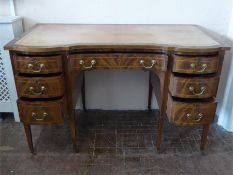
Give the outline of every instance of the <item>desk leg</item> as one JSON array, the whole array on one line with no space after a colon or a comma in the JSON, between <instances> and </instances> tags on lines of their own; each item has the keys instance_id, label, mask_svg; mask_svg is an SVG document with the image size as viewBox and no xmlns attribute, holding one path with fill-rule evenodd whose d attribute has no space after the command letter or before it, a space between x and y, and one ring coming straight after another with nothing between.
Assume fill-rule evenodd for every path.
<instances>
[{"instance_id":1,"label":"desk leg","mask_svg":"<svg viewBox=\"0 0 233 175\"><path fill-rule=\"evenodd\" d=\"M72 114L70 114L70 118L69 121L70 123L71 137L73 145L73 148L75 152L78 152L77 143L77 139L76 141L77 137L77 133L76 124L75 111L76 110L72 109Z\"/></svg>"},{"instance_id":2,"label":"desk leg","mask_svg":"<svg viewBox=\"0 0 233 175\"><path fill-rule=\"evenodd\" d=\"M160 150L161 145L162 141L162 137L164 125L164 123L166 115L167 102L168 96L168 88L169 84L170 72L164 72L166 73L161 73L159 77L160 79L160 91L161 97L159 99L161 105L160 106L160 112L158 125L157 136L157 140L156 144L157 150Z\"/></svg>"},{"instance_id":3,"label":"desk leg","mask_svg":"<svg viewBox=\"0 0 233 175\"><path fill-rule=\"evenodd\" d=\"M206 146L208 133L210 125L211 124L206 124L208 125L204 125L203 128L201 140L200 149L203 150L204 150L205 146Z\"/></svg>"},{"instance_id":4,"label":"desk leg","mask_svg":"<svg viewBox=\"0 0 233 175\"><path fill-rule=\"evenodd\" d=\"M24 128L27 140L30 151L32 154L35 154L33 146L32 136L31 131L31 126L28 124L24 124Z\"/></svg>"},{"instance_id":5,"label":"desk leg","mask_svg":"<svg viewBox=\"0 0 233 175\"><path fill-rule=\"evenodd\" d=\"M72 139L73 147L74 151L76 152L78 151L77 146L77 133L76 124L75 108L78 96L80 93L77 92L81 92L81 86L82 80L80 77L83 75L79 74L82 72L74 72L68 65L66 68L65 76L66 74L66 86L67 104L67 110L68 120L70 127L71 141ZM67 63L65 64L70 65L69 61L70 61L67 56ZM81 76L78 76L79 75Z\"/></svg>"},{"instance_id":6,"label":"desk leg","mask_svg":"<svg viewBox=\"0 0 233 175\"><path fill-rule=\"evenodd\" d=\"M151 72L149 72L149 88L148 101L148 110L151 110L151 106L152 94L152 89L153 89L151 81Z\"/></svg>"},{"instance_id":7,"label":"desk leg","mask_svg":"<svg viewBox=\"0 0 233 175\"><path fill-rule=\"evenodd\" d=\"M160 150L162 141L162 137L164 125L164 120L165 116L164 118L161 114L159 117L158 127L157 134L157 140L156 144L157 150Z\"/></svg>"},{"instance_id":8,"label":"desk leg","mask_svg":"<svg viewBox=\"0 0 233 175\"><path fill-rule=\"evenodd\" d=\"M86 113L86 108L85 95L85 73L83 73L83 77L81 90L82 98L83 109Z\"/></svg>"}]
</instances>

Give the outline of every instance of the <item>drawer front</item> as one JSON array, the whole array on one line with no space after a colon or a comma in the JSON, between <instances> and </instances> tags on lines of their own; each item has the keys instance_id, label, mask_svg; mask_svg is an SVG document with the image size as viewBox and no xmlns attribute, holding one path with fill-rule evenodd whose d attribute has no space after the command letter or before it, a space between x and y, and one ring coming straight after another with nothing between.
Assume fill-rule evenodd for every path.
<instances>
[{"instance_id":1,"label":"drawer front","mask_svg":"<svg viewBox=\"0 0 233 175\"><path fill-rule=\"evenodd\" d=\"M218 70L219 60L218 56L205 56L207 57L201 56L183 56L173 55L174 60L173 71L174 72L180 73L195 74L201 74L216 73Z\"/></svg>"},{"instance_id":2,"label":"drawer front","mask_svg":"<svg viewBox=\"0 0 233 175\"><path fill-rule=\"evenodd\" d=\"M141 69L155 70L166 71L167 67L167 55L163 54L76 54L74 55L70 55L71 63L73 69L108 69L108 68L115 69L138 69L143 68Z\"/></svg>"},{"instance_id":3,"label":"drawer front","mask_svg":"<svg viewBox=\"0 0 233 175\"><path fill-rule=\"evenodd\" d=\"M64 95L64 79L63 75L58 75L60 76L50 77L27 77L17 76L15 77L17 90L18 94L20 97L35 98L44 98L59 97Z\"/></svg>"},{"instance_id":4,"label":"drawer front","mask_svg":"<svg viewBox=\"0 0 233 175\"><path fill-rule=\"evenodd\" d=\"M53 101L33 102L18 100L18 105L21 121L28 124L58 124L63 123L64 119L63 120L65 113L65 103L63 99L59 100Z\"/></svg>"},{"instance_id":5,"label":"drawer front","mask_svg":"<svg viewBox=\"0 0 233 175\"><path fill-rule=\"evenodd\" d=\"M60 56L49 56L43 57L37 56L39 57L31 56L33 57L25 56L14 56L13 59L13 64L16 72L22 73L35 74L43 74L54 73L58 73L62 72L62 57Z\"/></svg>"},{"instance_id":6,"label":"drawer front","mask_svg":"<svg viewBox=\"0 0 233 175\"><path fill-rule=\"evenodd\" d=\"M212 122L214 118L216 110L217 102L198 102L192 103L180 102L173 100L169 95L166 113L170 122L180 125L193 125L208 124Z\"/></svg>"},{"instance_id":7,"label":"drawer front","mask_svg":"<svg viewBox=\"0 0 233 175\"><path fill-rule=\"evenodd\" d=\"M193 77L191 78L177 77L172 74L170 78L170 81L169 90L172 96L183 98L207 98L214 97L216 96L219 79L219 77L211 77L205 78Z\"/></svg>"}]
</instances>

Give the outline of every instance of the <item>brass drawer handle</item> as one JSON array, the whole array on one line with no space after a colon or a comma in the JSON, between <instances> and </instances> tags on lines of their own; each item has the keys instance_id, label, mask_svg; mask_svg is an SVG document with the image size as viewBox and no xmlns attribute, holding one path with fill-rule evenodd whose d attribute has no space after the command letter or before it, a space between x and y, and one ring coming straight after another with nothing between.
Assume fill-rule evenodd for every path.
<instances>
[{"instance_id":1,"label":"brass drawer handle","mask_svg":"<svg viewBox=\"0 0 233 175\"><path fill-rule=\"evenodd\" d=\"M40 95L44 94L46 90L45 86L41 86L40 89L40 91L38 92L36 92L34 87L30 86L32 87L29 87L29 92L33 95Z\"/></svg>"},{"instance_id":2,"label":"brass drawer handle","mask_svg":"<svg viewBox=\"0 0 233 175\"><path fill-rule=\"evenodd\" d=\"M41 116L37 116L39 115L35 112L32 112L31 116L33 116L31 117L37 121L41 121L45 120L48 116L48 113L47 112L43 112L42 118Z\"/></svg>"},{"instance_id":3,"label":"brass drawer handle","mask_svg":"<svg viewBox=\"0 0 233 175\"><path fill-rule=\"evenodd\" d=\"M96 62L93 58L93 61L92 59L89 66L87 66L85 65L85 61L81 60L80 59L79 63L82 67L82 68L86 70L90 69L94 68L93 67L96 63Z\"/></svg>"},{"instance_id":4,"label":"brass drawer handle","mask_svg":"<svg viewBox=\"0 0 233 175\"><path fill-rule=\"evenodd\" d=\"M203 86L200 88L200 92L196 92L195 88L192 86L190 86L189 89L190 92L194 95L198 96L203 95L206 89L207 88Z\"/></svg>"},{"instance_id":5,"label":"brass drawer handle","mask_svg":"<svg viewBox=\"0 0 233 175\"><path fill-rule=\"evenodd\" d=\"M29 69L34 73L38 73L42 71L42 69L45 65L42 63L41 64L37 63L33 64L29 63L27 67L29 68L27 69ZM35 69L36 66L38 69ZM36 65L35 66L35 64L36 64Z\"/></svg>"},{"instance_id":6,"label":"brass drawer handle","mask_svg":"<svg viewBox=\"0 0 233 175\"><path fill-rule=\"evenodd\" d=\"M191 113L187 113L186 116L187 118L196 122L200 122L203 118L205 116L201 113L198 114L198 117L194 118L192 114Z\"/></svg>"},{"instance_id":7,"label":"brass drawer handle","mask_svg":"<svg viewBox=\"0 0 233 175\"><path fill-rule=\"evenodd\" d=\"M143 68L148 69L154 68L152 67L157 63L156 60L151 60L151 65L150 66L146 66L145 63L145 61L144 60L140 60L139 62L141 66L142 64Z\"/></svg>"},{"instance_id":8,"label":"brass drawer handle","mask_svg":"<svg viewBox=\"0 0 233 175\"><path fill-rule=\"evenodd\" d=\"M197 70L196 67L197 67L196 64L192 63L191 62L190 66L193 70L193 72L196 72L201 73L205 71L208 66L207 67L207 63L206 65L205 63L201 65L201 70Z\"/></svg>"}]
</instances>

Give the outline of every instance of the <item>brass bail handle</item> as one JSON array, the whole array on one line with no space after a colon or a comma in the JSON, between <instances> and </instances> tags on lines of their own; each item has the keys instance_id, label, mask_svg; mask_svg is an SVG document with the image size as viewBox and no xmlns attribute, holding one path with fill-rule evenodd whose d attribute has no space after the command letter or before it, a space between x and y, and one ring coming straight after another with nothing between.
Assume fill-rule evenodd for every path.
<instances>
[{"instance_id":1,"label":"brass bail handle","mask_svg":"<svg viewBox=\"0 0 233 175\"><path fill-rule=\"evenodd\" d=\"M40 89L40 91L38 92L36 92L34 87L31 86L30 88L29 86L29 90L31 94L36 95L40 95L44 94L46 90L45 86L41 86Z\"/></svg>"},{"instance_id":2,"label":"brass bail handle","mask_svg":"<svg viewBox=\"0 0 233 175\"><path fill-rule=\"evenodd\" d=\"M80 60L79 63L82 67L82 68L86 70L90 69L94 68L93 67L96 63L97 62L93 59L92 59L89 66L86 66L86 65L84 60Z\"/></svg>"},{"instance_id":3,"label":"brass bail handle","mask_svg":"<svg viewBox=\"0 0 233 175\"><path fill-rule=\"evenodd\" d=\"M40 63L40 64L36 62L37 63L31 64L33 63L29 63L27 67L28 67L28 70L29 68L32 72L37 73L41 72L45 65L42 63ZM36 69L37 68L39 69Z\"/></svg>"},{"instance_id":4,"label":"brass bail handle","mask_svg":"<svg viewBox=\"0 0 233 175\"><path fill-rule=\"evenodd\" d=\"M140 60L139 63L143 68L148 69L154 68L152 67L157 63L156 60L151 60L151 65L147 66L145 65L145 61L144 60Z\"/></svg>"},{"instance_id":5,"label":"brass bail handle","mask_svg":"<svg viewBox=\"0 0 233 175\"><path fill-rule=\"evenodd\" d=\"M194 95L198 96L203 95L206 90L206 87L202 86L200 89L200 92L197 92L193 86L191 86L188 88L190 92Z\"/></svg>"},{"instance_id":6,"label":"brass bail handle","mask_svg":"<svg viewBox=\"0 0 233 175\"><path fill-rule=\"evenodd\" d=\"M31 114L32 118L36 120L37 121L41 121L45 120L48 116L48 113L47 112L43 112L42 116L39 116L36 112L32 112Z\"/></svg>"},{"instance_id":7,"label":"brass bail handle","mask_svg":"<svg viewBox=\"0 0 233 175\"><path fill-rule=\"evenodd\" d=\"M200 113L197 114L197 117L192 117L194 116L190 113L187 113L186 116L187 118L196 122L198 122L202 120L204 116L204 114Z\"/></svg>"},{"instance_id":8,"label":"brass bail handle","mask_svg":"<svg viewBox=\"0 0 233 175\"><path fill-rule=\"evenodd\" d=\"M199 70L198 71L196 67L198 66L194 63L191 63L190 66L193 70L193 72L196 72L200 73L205 71L208 66L207 67L207 63L206 65L205 63L201 65L201 69Z\"/></svg>"}]
</instances>

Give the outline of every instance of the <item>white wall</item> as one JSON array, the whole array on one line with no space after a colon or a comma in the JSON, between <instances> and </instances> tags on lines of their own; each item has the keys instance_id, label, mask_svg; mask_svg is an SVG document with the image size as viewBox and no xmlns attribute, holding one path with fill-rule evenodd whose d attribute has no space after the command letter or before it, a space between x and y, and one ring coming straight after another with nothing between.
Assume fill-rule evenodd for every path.
<instances>
[{"instance_id":1,"label":"white wall","mask_svg":"<svg viewBox=\"0 0 233 175\"><path fill-rule=\"evenodd\" d=\"M219 93L218 93L222 100L219 102L218 109L218 113L219 117L218 124L222 126L229 131L233 132L233 96L232 98L233 92L233 58L232 54L233 46L233 12L232 10L231 22L229 26L227 35L228 37L231 41L231 52L227 53L229 54L229 57L226 57L226 59L223 66L223 73L220 86Z\"/></svg>"},{"instance_id":2,"label":"white wall","mask_svg":"<svg viewBox=\"0 0 233 175\"><path fill-rule=\"evenodd\" d=\"M154 23L165 24L163 23L176 24L198 24L222 35L227 36L229 28L233 2L230 0L219 1L221 0L142 0L94 0L90 1L84 0L42 0L38 1L34 0L15 0L16 14L24 17L24 21L25 29L27 30L33 25L38 22L53 23ZM148 77L146 73L142 71L123 71L110 71L106 73L105 71L95 71L93 72L88 72L86 81L87 85L87 104L88 108L115 109L145 109L147 104L148 82ZM220 94L224 92L225 86L220 87ZM102 81L105 86L101 86ZM223 82L222 80L222 85L227 81ZM117 99L114 101L111 99Z\"/></svg>"},{"instance_id":3,"label":"white wall","mask_svg":"<svg viewBox=\"0 0 233 175\"><path fill-rule=\"evenodd\" d=\"M12 15L14 16L15 15L14 2L13 4L14 0L0 0L0 15L6 16L7 15Z\"/></svg>"},{"instance_id":4,"label":"white wall","mask_svg":"<svg viewBox=\"0 0 233 175\"><path fill-rule=\"evenodd\" d=\"M16 8L16 14L24 16L26 29L28 28L36 22L47 22L78 23L186 23L184 24L190 23L199 24L209 28L221 34L226 34L228 28L232 7L232 0L158 0L93 0L89 1L85 0L41 0L37 1L33 0L15 0Z\"/></svg>"},{"instance_id":5,"label":"white wall","mask_svg":"<svg viewBox=\"0 0 233 175\"><path fill-rule=\"evenodd\" d=\"M10 15L10 9L8 0L0 0L0 15Z\"/></svg>"}]
</instances>

